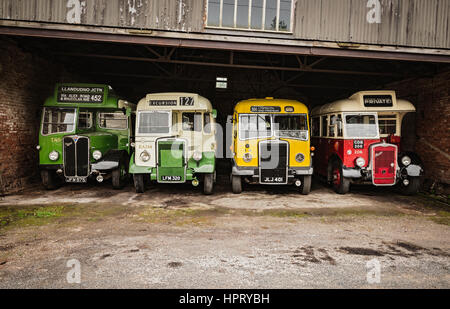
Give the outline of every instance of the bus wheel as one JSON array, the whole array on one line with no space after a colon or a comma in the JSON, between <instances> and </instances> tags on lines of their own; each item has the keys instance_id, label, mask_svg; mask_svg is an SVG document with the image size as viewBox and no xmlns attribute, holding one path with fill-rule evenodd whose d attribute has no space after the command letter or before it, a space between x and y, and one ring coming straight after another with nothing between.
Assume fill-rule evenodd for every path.
<instances>
[{"instance_id":1,"label":"bus wheel","mask_svg":"<svg viewBox=\"0 0 450 309\"><path fill-rule=\"evenodd\" d=\"M210 195L213 193L214 181L214 174L212 173L208 174L205 174L204 177L204 182L203 191L205 195Z\"/></svg>"},{"instance_id":2,"label":"bus wheel","mask_svg":"<svg viewBox=\"0 0 450 309\"><path fill-rule=\"evenodd\" d=\"M241 176L232 175L231 177L232 191L234 194L238 194L242 193L242 181Z\"/></svg>"},{"instance_id":3,"label":"bus wheel","mask_svg":"<svg viewBox=\"0 0 450 309\"><path fill-rule=\"evenodd\" d=\"M41 170L41 177L43 185L44 186L46 190L54 190L58 188L57 179L56 180L56 175L54 172L46 170Z\"/></svg>"},{"instance_id":4,"label":"bus wheel","mask_svg":"<svg viewBox=\"0 0 450 309\"><path fill-rule=\"evenodd\" d=\"M308 195L311 191L312 176L310 175L308 176L303 176L303 183L301 187L301 191L302 195Z\"/></svg>"},{"instance_id":5,"label":"bus wheel","mask_svg":"<svg viewBox=\"0 0 450 309\"><path fill-rule=\"evenodd\" d=\"M145 191L144 175L142 174L133 174L134 182L136 193L144 193Z\"/></svg>"},{"instance_id":6,"label":"bus wheel","mask_svg":"<svg viewBox=\"0 0 450 309\"><path fill-rule=\"evenodd\" d=\"M417 194L419 191L421 186L421 182L419 177L412 177L408 178L409 182L409 186L403 186L405 185L401 184L401 192L403 195L410 196Z\"/></svg>"},{"instance_id":7,"label":"bus wheel","mask_svg":"<svg viewBox=\"0 0 450 309\"><path fill-rule=\"evenodd\" d=\"M340 162L336 161L333 163L332 176L332 181L333 187L336 193L340 194L344 194L343 195L348 193L350 188L350 181L349 179L344 177L343 174L342 169L342 165Z\"/></svg>"},{"instance_id":8,"label":"bus wheel","mask_svg":"<svg viewBox=\"0 0 450 309\"><path fill-rule=\"evenodd\" d=\"M125 187L126 173L125 167L122 165L120 165L120 167L112 171L112 181L113 189L119 190L117 189L122 189Z\"/></svg>"}]
</instances>

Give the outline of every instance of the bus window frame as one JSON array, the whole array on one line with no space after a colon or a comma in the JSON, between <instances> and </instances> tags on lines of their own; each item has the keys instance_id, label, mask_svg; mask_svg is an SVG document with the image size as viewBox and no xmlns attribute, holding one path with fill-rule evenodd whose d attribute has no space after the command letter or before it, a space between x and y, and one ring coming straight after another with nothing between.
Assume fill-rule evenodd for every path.
<instances>
[{"instance_id":1,"label":"bus window frame","mask_svg":"<svg viewBox=\"0 0 450 309\"><path fill-rule=\"evenodd\" d=\"M337 118L338 118L337 114L330 114L328 120L328 137L330 138L334 138L334 140L337 136ZM334 118L334 124L333 121L333 116ZM333 135L330 134L333 133Z\"/></svg>"},{"instance_id":2,"label":"bus window frame","mask_svg":"<svg viewBox=\"0 0 450 309\"><path fill-rule=\"evenodd\" d=\"M42 111L41 124L41 132L40 132L42 136L49 136L61 134L73 134L75 133L77 129L78 117L78 112L79 112L78 108L74 107L62 107L50 106L46 106L48 107L44 107ZM74 110L74 114L73 129L72 131L60 132L45 134L43 132L44 126L45 110L48 108L53 109L51 108L60 109L72 109Z\"/></svg>"},{"instance_id":3,"label":"bus window frame","mask_svg":"<svg viewBox=\"0 0 450 309\"><path fill-rule=\"evenodd\" d=\"M181 131L184 132L190 132L206 134L204 132L204 121L203 116L204 118L204 112L198 111L182 111L181 114L181 123L180 121L181 127ZM183 116L186 114L192 114L194 115L193 124L193 129L191 130L186 130L183 128L184 120ZM196 128L196 124L195 117L196 119L196 114L200 114L200 126L199 124L200 130L195 130Z\"/></svg>"},{"instance_id":4,"label":"bus window frame","mask_svg":"<svg viewBox=\"0 0 450 309\"><path fill-rule=\"evenodd\" d=\"M311 133L311 137L316 138L322 137L321 136L321 117L319 116L313 116L315 117L311 117L311 129L310 127ZM313 134L315 129L316 129L316 126L314 122L316 120L318 120L318 134Z\"/></svg>"},{"instance_id":5,"label":"bus window frame","mask_svg":"<svg viewBox=\"0 0 450 309\"><path fill-rule=\"evenodd\" d=\"M110 128L101 126L100 115L103 114L114 114L119 113L123 114L123 112L121 111L111 111L113 112L107 111L97 111L97 127L100 129L106 130L123 131L128 130L130 126L130 117L126 115L126 121L127 123L126 128L120 128L122 129L114 128Z\"/></svg>"},{"instance_id":6,"label":"bus window frame","mask_svg":"<svg viewBox=\"0 0 450 309\"><path fill-rule=\"evenodd\" d=\"M343 138L347 140L376 140L381 138L380 135L378 117L378 113L376 112L344 112L343 114L342 112L343 118L343 132L344 136ZM373 137L349 137L347 133L347 116L354 116L357 115L366 115L371 116L369 115L375 116L375 123L377 127L377 136Z\"/></svg>"},{"instance_id":7,"label":"bus window frame","mask_svg":"<svg viewBox=\"0 0 450 309\"><path fill-rule=\"evenodd\" d=\"M142 110L137 112L137 118L136 122L137 124L136 133L135 131L136 136L147 136L154 137L167 136L171 136L172 134L172 111L170 110L162 110L164 111L158 110ZM170 116L168 118L169 124L168 123L169 132L167 133L141 133L139 132L140 126L140 115L143 114L149 114L151 113L166 113Z\"/></svg>"},{"instance_id":8,"label":"bus window frame","mask_svg":"<svg viewBox=\"0 0 450 309\"><path fill-rule=\"evenodd\" d=\"M321 125L320 132L320 137L327 138L328 136L328 130L329 116L327 115L321 115L320 118L320 127ZM325 121L326 121L326 125L324 127L324 118L326 118ZM325 127L325 131L324 133L324 129Z\"/></svg>"},{"instance_id":9,"label":"bus window frame","mask_svg":"<svg viewBox=\"0 0 450 309\"><path fill-rule=\"evenodd\" d=\"M398 113L390 113L382 114L378 113L378 118L379 130L381 130L380 121L380 120L382 121L395 120L395 131L394 136L400 136L399 131L399 123L401 123L400 118ZM391 135L393 134L381 134L381 132L380 131L380 136L387 137ZM395 116L395 118L384 118L387 116Z\"/></svg>"},{"instance_id":10,"label":"bus window frame","mask_svg":"<svg viewBox=\"0 0 450 309\"><path fill-rule=\"evenodd\" d=\"M78 109L78 112L76 122L76 130L83 131L87 131L92 129L93 127L94 129L94 117L95 111L83 110ZM88 127L80 128L80 118L81 114L90 114L90 126Z\"/></svg>"},{"instance_id":11,"label":"bus window frame","mask_svg":"<svg viewBox=\"0 0 450 309\"><path fill-rule=\"evenodd\" d=\"M292 113L286 114L282 113L280 114L269 114L271 115L271 119L272 125L271 127L273 132L272 136L276 138L281 139L295 140L307 142L310 140L311 129L308 124L309 119L308 118L308 114L302 113L304 114L290 114ZM276 134L274 118L276 116L304 116L306 121L307 130L307 140L299 138L282 136ZM297 131L306 131L304 130L294 130Z\"/></svg>"},{"instance_id":12,"label":"bus window frame","mask_svg":"<svg viewBox=\"0 0 450 309\"><path fill-rule=\"evenodd\" d=\"M268 114L250 113L238 113L237 116L238 116L237 127L237 131L238 137L240 141L245 141L263 139L269 139L274 137L273 123L273 119L272 114L266 113ZM260 136L252 138L246 138L242 139L240 134L241 118L243 116L253 116L251 115L256 116L262 115L266 116L270 116L270 126L271 124L270 135L268 136L263 136L265 137Z\"/></svg>"},{"instance_id":13,"label":"bus window frame","mask_svg":"<svg viewBox=\"0 0 450 309\"><path fill-rule=\"evenodd\" d=\"M213 121L212 112L206 111L202 113L202 117L203 127L202 125L203 130L203 134L206 135L213 135L214 132L213 127ZM208 115L209 115L209 122L207 125L205 121L206 120L205 116ZM208 124L209 126L209 132L205 131L205 129Z\"/></svg>"}]
</instances>

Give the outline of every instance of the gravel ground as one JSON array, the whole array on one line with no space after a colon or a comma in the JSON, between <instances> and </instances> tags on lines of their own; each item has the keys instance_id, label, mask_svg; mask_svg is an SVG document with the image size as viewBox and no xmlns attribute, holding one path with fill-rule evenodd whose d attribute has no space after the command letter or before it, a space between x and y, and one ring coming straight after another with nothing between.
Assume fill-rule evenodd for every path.
<instances>
[{"instance_id":1,"label":"gravel ground","mask_svg":"<svg viewBox=\"0 0 450 309\"><path fill-rule=\"evenodd\" d=\"M447 221L436 220L447 214L448 206L436 204L422 197L403 197L391 190L362 187L345 196L339 196L319 184L315 184L313 194L301 197L293 188L248 187L241 196L230 194L228 186L219 186L214 196L207 197L188 186L159 186L137 196L130 185L122 191L112 191L107 183L100 186L66 186L54 192L41 191L38 187L19 195L4 197L0 202L0 214L9 220L0 227L0 288L308 288L450 288L450 230ZM67 283L67 273L71 270L66 263L73 259L79 260L81 268L81 283ZM368 262L380 264L380 283L369 283L366 275L376 267Z\"/></svg>"}]
</instances>

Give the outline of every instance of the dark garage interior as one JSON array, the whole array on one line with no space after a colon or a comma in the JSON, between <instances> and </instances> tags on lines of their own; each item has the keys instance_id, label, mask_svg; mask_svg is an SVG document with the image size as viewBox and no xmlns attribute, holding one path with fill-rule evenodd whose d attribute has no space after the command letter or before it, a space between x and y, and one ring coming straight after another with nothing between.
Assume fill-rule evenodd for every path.
<instances>
[{"instance_id":1,"label":"dark garage interior","mask_svg":"<svg viewBox=\"0 0 450 309\"><path fill-rule=\"evenodd\" d=\"M44 99L50 94L56 82L83 82L109 84L124 98L136 102L148 93L177 91L198 93L208 98L219 111L218 122L224 125L235 104L241 99L270 97L295 99L307 104L310 108L344 98L362 90L396 90L398 97L409 100L417 107L417 113L406 118L403 130L403 148L419 151L425 162L428 188L437 184L449 185L450 179L447 172L450 168L448 157L450 142L448 127L450 75L448 63L442 62L375 59L367 57L308 56L300 54L253 52L233 50L144 45L15 36L2 36L1 41L1 56L0 71L2 76L0 90L2 101L0 108L2 144L0 170L0 192L5 194L17 191L38 180L36 150L40 112ZM227 89L216 88L217 77L227 78Z\"/></svg>"}]
</instances>

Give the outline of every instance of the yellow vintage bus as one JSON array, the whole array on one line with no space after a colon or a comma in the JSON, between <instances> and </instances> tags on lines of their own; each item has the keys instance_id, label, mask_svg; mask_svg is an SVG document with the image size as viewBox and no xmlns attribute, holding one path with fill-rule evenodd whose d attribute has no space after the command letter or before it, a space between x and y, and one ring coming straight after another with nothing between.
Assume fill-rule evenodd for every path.
<instances>
[{"instance_id":1,"label":"yellow vintage bus","mask_svg":"<svg viewBox=\"0 0 450 309\"><path fill-rule=\"evenodd\" d=\"M285 185L292 184L298 187L302 194L306 195L310 193L313 170L312 163L312 150L310 144L309 119L307 106L297 101L268 98L263 99L251 99L239 102L235 107L233 117L233 142L230 148L233 154L231 180L233 193L238 194L242 192L242 183L272 185Z\"/></svg>"}]
</instances>

